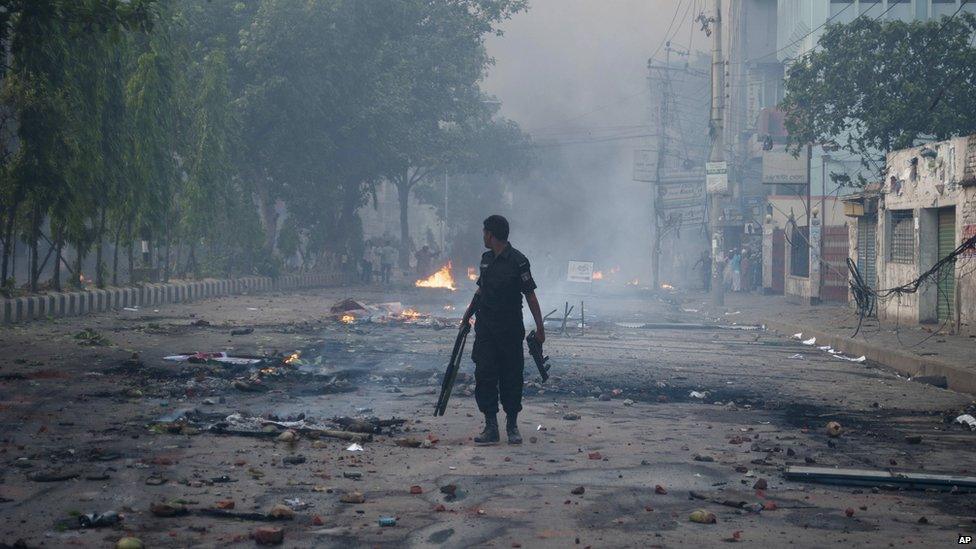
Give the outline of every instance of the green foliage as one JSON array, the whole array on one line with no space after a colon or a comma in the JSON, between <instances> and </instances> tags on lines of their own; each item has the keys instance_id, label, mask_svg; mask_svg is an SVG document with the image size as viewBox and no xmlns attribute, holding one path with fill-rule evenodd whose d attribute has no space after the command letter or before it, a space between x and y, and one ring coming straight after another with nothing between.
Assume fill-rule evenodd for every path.
<instances>
[{"instance_id":1,"label":"green foliage","mask_svg":"<svg viewBox=\"0 0 976 549\"><path fill-rule=\"evenodd\" d=\"M976 89L976 51L971 40L976 29L976 16L963 12L950 19L904 22L896 20L883 22L861 17L848 24L830 26L819 40L817 49L797 61L789 68L786 83L786 96L781 105L785 113L790 146L795 152L811 142L834 145L862 158L865 167L869 167L870 158L889 151L912 146L920 138L944 139L954 135L976 133L976 110L970 108Z\"/></svg>"},{"instance_id":2,"label":"green foliage","mask_svg":"<svg viewBox=\"0 0 976 549\"><path fill-rule=\"evenodd\" d=\"M10 68L3 81L2 100L17 123L8 125L0 110L0 133L16 127L16 155L0 150L0 238L6 259L12 234L34 245L48 238L99 258L98 281L103 284L104 246L109 239L131 249L134 240L149 239L167 274L176 265L199 274L278 273L283 266L274 249L278 201L286 203L289 217L276 241L281 254L300 252L313 263L325 252L355 251L361 246L362 228L356 212L379 180L408 181L407 191L426 176L446 171L481 174L510 172L527 163L525 136L513 123L498 119L478 86L490 62L483 41L504 20L525 7L525 0L254 0L202 2L191 0L0 0L0 39L10 52Z\"/></svg>"}]
</instances>

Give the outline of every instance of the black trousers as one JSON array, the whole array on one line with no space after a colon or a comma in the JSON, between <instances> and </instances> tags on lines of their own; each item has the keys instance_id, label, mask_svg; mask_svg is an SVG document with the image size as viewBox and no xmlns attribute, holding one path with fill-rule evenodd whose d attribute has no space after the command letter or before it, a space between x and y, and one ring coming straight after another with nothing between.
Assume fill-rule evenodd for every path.
<instances>
[{"instance_id":1,"label":"black trousers","mask_svg":"<svg viewBox=\"0 0 976 549\"><path fill-rule=\"evenodd\" d=\"M509 334L497 335L489 333L485 330L477 331L471 357L475 363L475 396L478 407L482 413L490 415L497 414L499 407L499 400L506 414L517 414L522 408L521 404L523 387L524 359L523 345L524 337L524 329Z\"/></svg>"}]
</instances>

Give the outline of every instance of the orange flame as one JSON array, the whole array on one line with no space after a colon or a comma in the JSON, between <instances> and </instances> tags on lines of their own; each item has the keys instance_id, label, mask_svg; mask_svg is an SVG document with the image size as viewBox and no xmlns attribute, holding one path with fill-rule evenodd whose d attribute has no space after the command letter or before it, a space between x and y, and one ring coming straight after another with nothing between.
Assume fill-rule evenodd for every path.
<instances>
[{"instance_id":1,"label":"orange flame","mask_svg":"<svg viewBox=\"0 0 976 549\"><path fill-rule=\"evenodd\" d=\"M300 360L300 352L296 351L288 356L284 361L285 364L292 364L297 361Z\"/></svg>"},{"instance_id":2,"label":"orange flame","mask_svg":"<svg viewBox=\"0 0 976 549\"><path fill-rule=\"evenodd\" d=\"M671 284L667 283L662 283L661 286L662 289L671 290L674 288Z\"/></svg>"},{"instance_id":3,"label":"orange flame","mask_svg":"<svg viewBox=\"0 0 976 549\"><path fill-rule=\"evenodd\" d=\"M638 278L634 278L634 279L627 283L627 285L636 286L640 283Z\"/></svg>"},{"instance_id":4,"label":"orange flame","mask_svg":"<svg viewBox=\"0 0 976 549\"><path fill-rule=\"evenodd\" d=\"M467 270L467 276L469 280L473 281L477 281L478 277L477 270L473 267L468 267Z\"/></svg>"},{"instance_id":5,"label":"orange flame","mask_svg":"<svg viewBox=\"0 0 976 549\"><path fill-rule=\"evenodd\" d=\"M592 276L593 281L594 280L602 280L604 277L602 271L595 271Z\"/></svg>"},{"instance_id":6,"label":"orange flame","mask_svg":"<svg viewBox=\"0 0 976 549\"><path fill-rule=\"evenodd\" d=\"M356 319L353 315L345 314L340 317L341 322L346 324L350 324L354 323Z\"/></svg>"},{"instance_id":7,"label":"orange flame","mask_svg":"<svg viewBox=\"0 0 976 549\"><path fill-rule=\"evenodd\" d=\"M438 288L445 288L455 292L457 288L452 273L452 265L450 261L438 270L438 271L426 279L415 281L415 287Z\"/></svg>"},{"instance_id":8,"label":"orange flame","mask_svg":"<svg viewBox=\"0 0 976 549\"><path fill-rule=\"evenodd\" d=\"M408 308L401 311L400 316L413 319L421 317L422 313L410 308Z\"/></svg>"}]
</instances>

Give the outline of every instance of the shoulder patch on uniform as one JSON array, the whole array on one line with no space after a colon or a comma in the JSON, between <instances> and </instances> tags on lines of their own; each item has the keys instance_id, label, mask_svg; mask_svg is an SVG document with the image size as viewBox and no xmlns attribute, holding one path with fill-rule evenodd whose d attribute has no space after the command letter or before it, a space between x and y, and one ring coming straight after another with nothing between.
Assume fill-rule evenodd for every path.
<instances>
[{"instance_id":1,"label":"shoulder patch on uniform","mask_svg":"<svg viewBox=\"0 0 976 549\"><path fill-rule=\"evenodd\" d=\"M531 275L528 271L521 273L521 278L522 280L527 282L528 281L531 279Z\"/></svg>"}]
</instances>

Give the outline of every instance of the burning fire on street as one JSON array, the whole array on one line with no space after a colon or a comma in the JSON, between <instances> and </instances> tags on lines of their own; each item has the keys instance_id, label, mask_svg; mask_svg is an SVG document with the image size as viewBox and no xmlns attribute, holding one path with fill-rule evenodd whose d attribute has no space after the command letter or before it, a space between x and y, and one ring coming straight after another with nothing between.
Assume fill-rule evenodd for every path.
<instances>
[{"instance_id":1,"label":"burning fire on street","mask_svg":"<svg viewBox=\"0 0 976 549\"><path fill-rule=\"evenodd\" d=\"M593 274L592 279L595 280L603 280L604 278L602 271L595 271Z\"/></svg>"},{"instance_id":2,"label":"burning fire on street","mask_svg":"<svg viewBox=\"0 0 976 549\"><path fill-rule=\"evenodd\" d=\"M439 270L427 278L415 282L415 287L434 288L443 288L452 291L456 291L457 287L452 272L452 263L449 261L446 265L442 266Z\"/></svg>"},{"instance_id":3,"label":"burning fire on street","mask_svg":"<svg viewBox=\"0 0 976 549\"><path fill-rule=\"evenodd\" d=\"M355 323L356 319L353 315L347 314L345 314L340 317L340 322L341 322L345 324L351 324Z\"/></svg>"},{"instance_id":4,"label":"burning fire on street","mask_svg":"<svg viewBox=\"0 0 976 549\"><path fill-rule=\"evenodd\" d=\"M671 290L675 288L671 285L672 284L667 283L662 283L661 286L661 288L667 290Z\"/></svg>"},{"instance_id":5,"label":"burning fire on street","mask_svg":"<svg viewBox=\"0 0 976 549\"><path fill-rule=\"evenodd\" d=\"M639 278L635 278L628 282L627 281L627 285L632 286L638 286L640 283Z\"/></svg>"}]
</instances>

